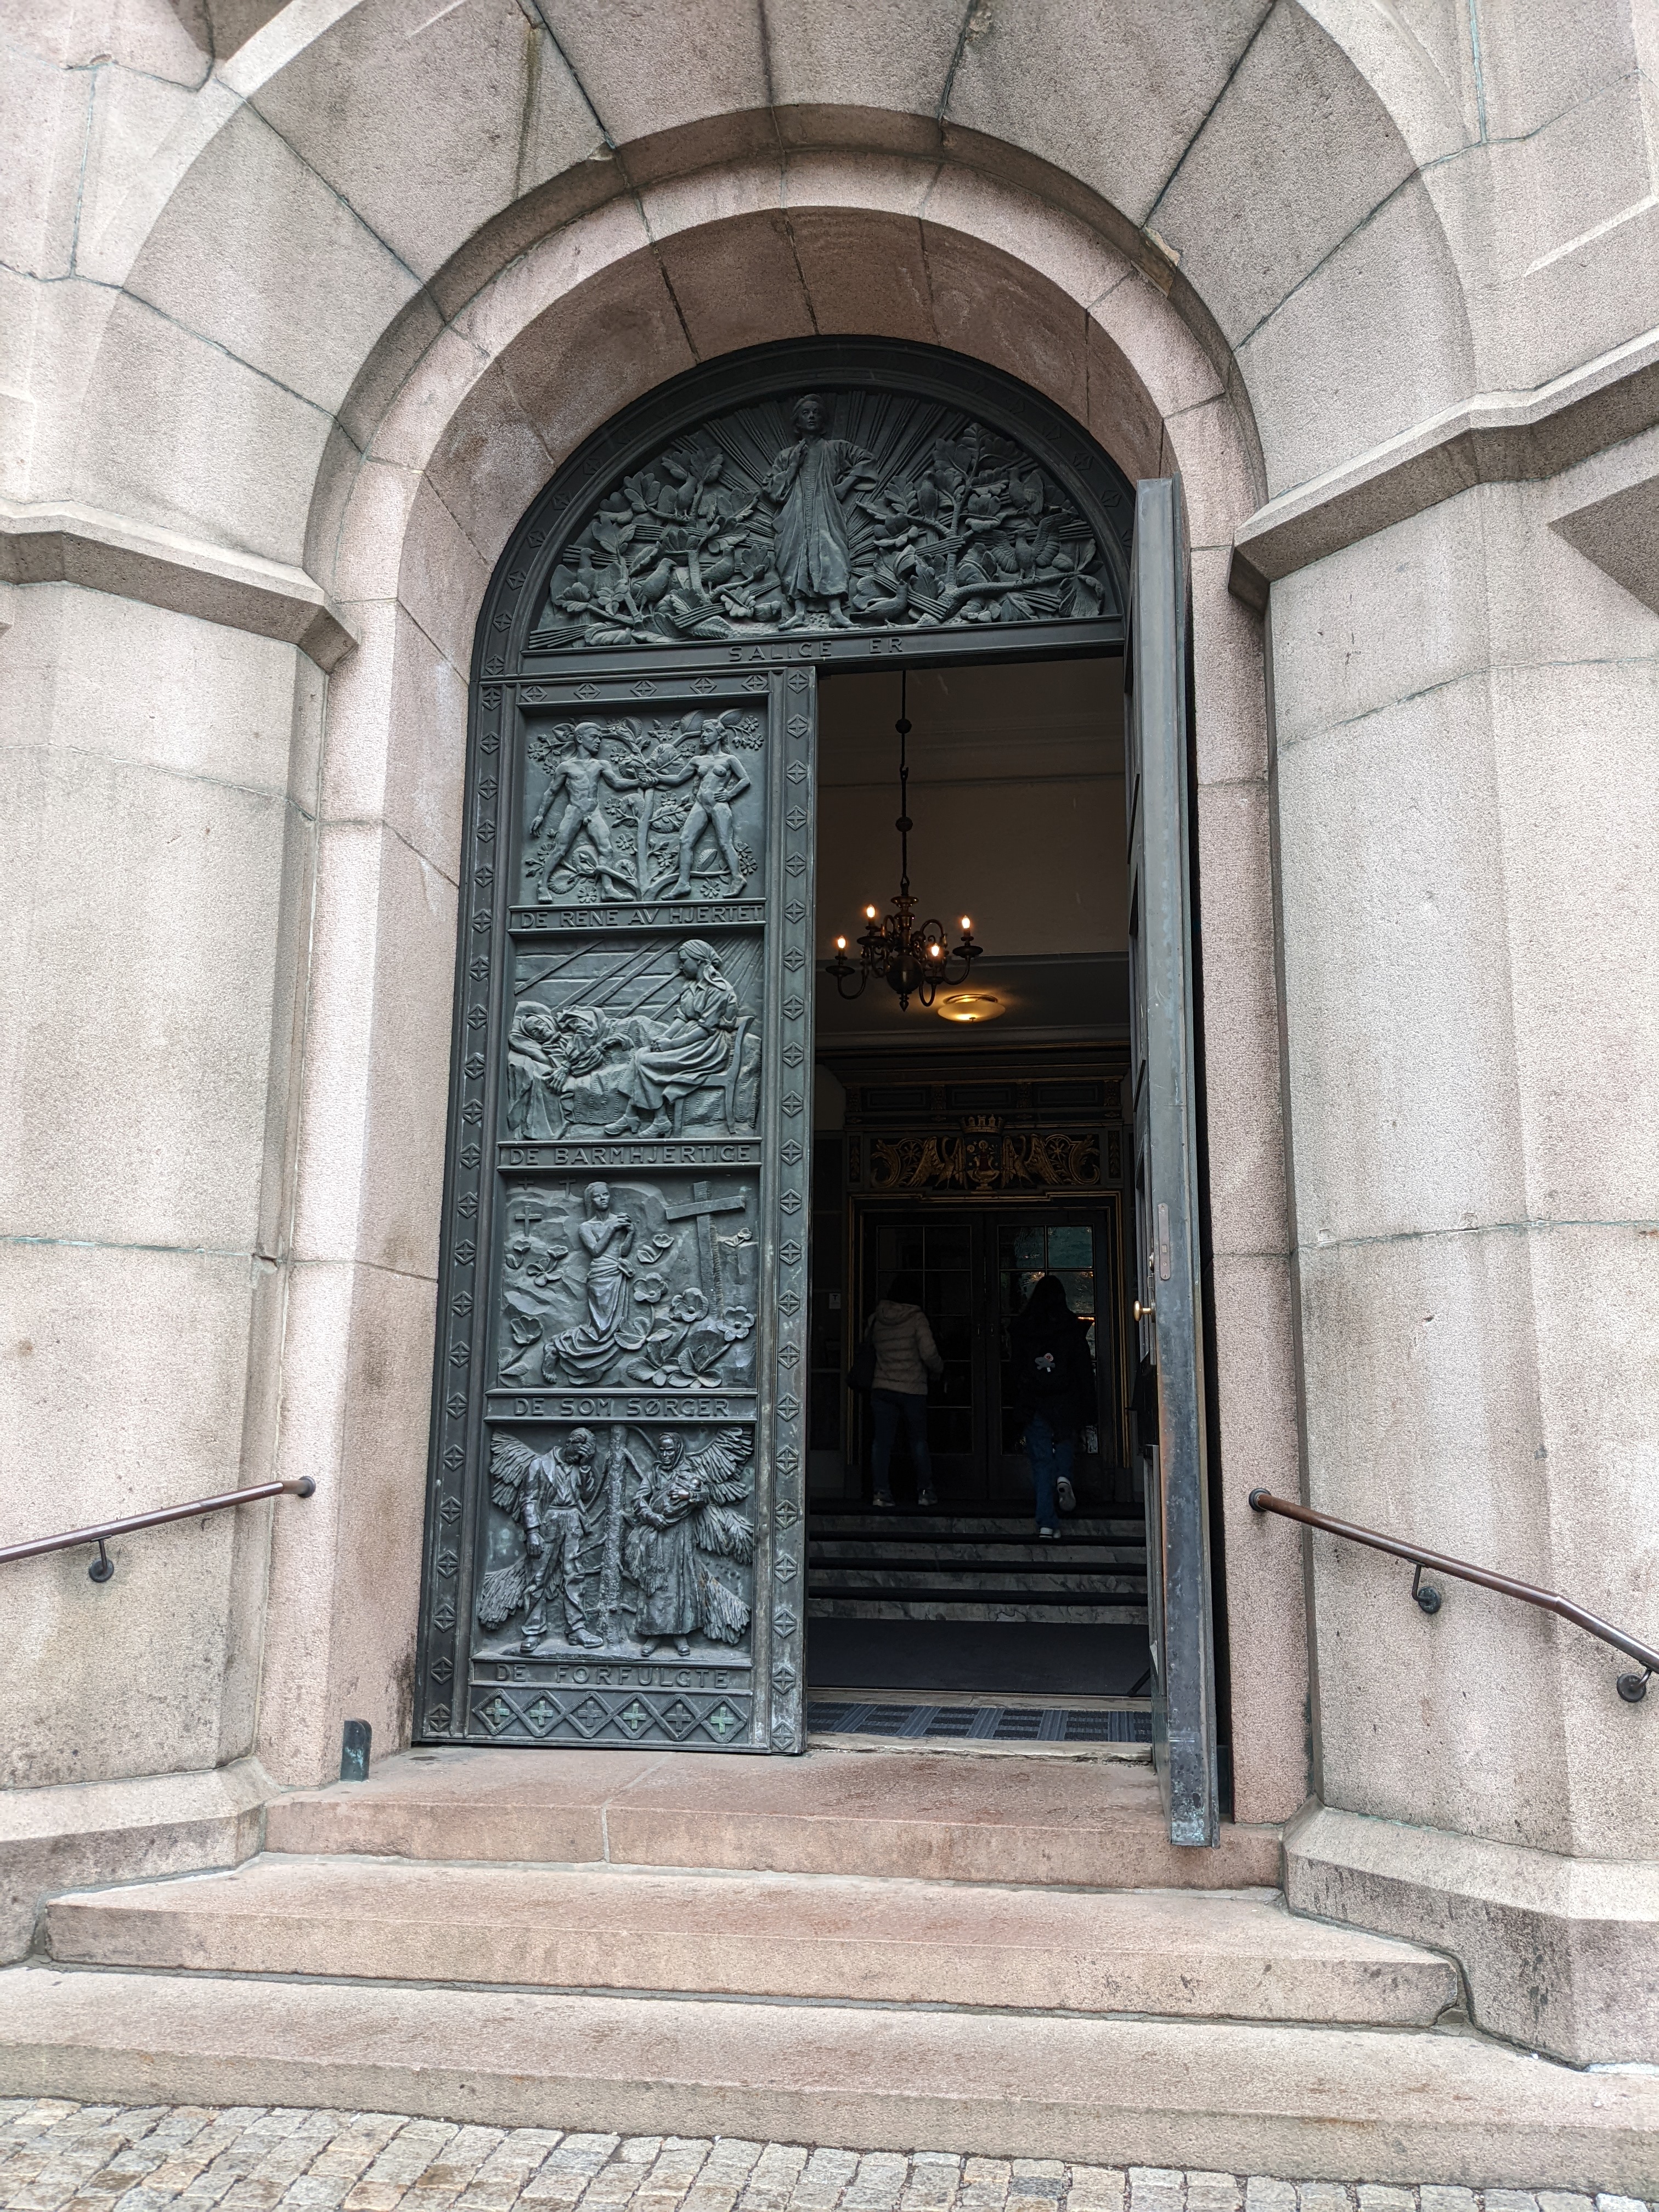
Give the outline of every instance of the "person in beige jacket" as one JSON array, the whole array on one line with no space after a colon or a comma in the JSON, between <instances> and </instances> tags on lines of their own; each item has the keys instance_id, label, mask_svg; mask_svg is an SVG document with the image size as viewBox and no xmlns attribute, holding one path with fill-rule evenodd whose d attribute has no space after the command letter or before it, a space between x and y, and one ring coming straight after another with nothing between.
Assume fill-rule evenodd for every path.
<instances>
[{"instance_id":1,"label":"person in beige jacket","mask_svg":"<svg viewBox=\"0 0 1659 2212\"><path fill-rule=\"evenodd\" d=\"M866 1334L877 1357L871 1391L873 1427L874 1504L879 1508L891 1509L890 1458L900 1421L903 1421L918 1480L918 1504L927 1507L936 1504L927 1433L927 1380L943 1374L943 1363L921 1305L922 1285L919 1275L901 1273L891 1279L867 1326Z\"/></svg>"}]
</instances>

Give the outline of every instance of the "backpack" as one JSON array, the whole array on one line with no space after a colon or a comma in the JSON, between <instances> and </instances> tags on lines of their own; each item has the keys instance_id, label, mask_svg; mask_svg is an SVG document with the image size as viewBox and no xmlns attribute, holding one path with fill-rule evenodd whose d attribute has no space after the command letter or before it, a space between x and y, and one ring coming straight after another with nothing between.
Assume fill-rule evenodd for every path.
<instances>
[{"instance_id":1,"label":"backpack","mask_svg":"<svg viewBox=\"0 0 1659 2212\"><path fill-rule=\"evenodd\" d=\"M1056 1330L1045 1338L1026 1339L1019 1347L1020 1382L1025 1393L1036 1402L1076 1395L1079 1384L1076 1337L1074 1332Z\"/></svg>"}]
</instances>

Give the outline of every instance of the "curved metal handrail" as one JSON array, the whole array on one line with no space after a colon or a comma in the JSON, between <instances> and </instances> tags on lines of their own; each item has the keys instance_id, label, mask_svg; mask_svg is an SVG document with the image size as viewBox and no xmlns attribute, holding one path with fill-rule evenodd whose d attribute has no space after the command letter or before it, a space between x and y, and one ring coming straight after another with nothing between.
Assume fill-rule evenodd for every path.
<instances>
[{"instance_id":1,"label":"curved metal handrail","mask_svg":"<svg viewBox=\"0 0 1659 2212\"><path fill-rule=\"evenodd\" d=\"M177 1505L0 1548L0 1564L96 1543L100 1557L88 1566L88 1577L100 1585L111 1580L115 1570L105 1547L108 1540L118 1535L287 1494L307 1498L316 1492L314 1480L307 1476L253 1486Z\"/></svg>"},{"instance_id":2,"label":"curved metal handrail","mask_svg":"<svg viewBox=\"0 0 1659 2212\"><path fill-rule=\"evenodd\" d=\"M1628 1703L1640 1702L1645 1695L1649 1679L1659 1669L1659 1652L1561 1595L1407 1541L1352 1524L1257 1488L1249 1492L1249 1502L1254 1511L1278 1515L1415 1563L1413 1596L1425 1614L1438 1613L1441 1593L1421 1582L1425 1567L1506 1595L1569 1620L1638 1662L1645 1672L1619 1675L1616 1685L1620 1696Z\"/></svg>"}]
</instances>

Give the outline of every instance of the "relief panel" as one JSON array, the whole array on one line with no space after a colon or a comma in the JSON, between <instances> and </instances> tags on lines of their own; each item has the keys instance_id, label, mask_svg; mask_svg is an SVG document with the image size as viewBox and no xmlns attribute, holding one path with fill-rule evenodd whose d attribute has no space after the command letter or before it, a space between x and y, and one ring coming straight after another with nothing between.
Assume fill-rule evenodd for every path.
<instances>
[{"instance_id":1,"label":"relief panel","mask_svg":"<svg viewBox=\"0 0 1659 2212\"><path fill-rule=\"evenodd\" d=\"M763 939L757 935L696 938L655 935L623 939L595 936L548 950L520 951L515 957L502 1102L503 1136L540 1144L571 1139L756 1135L759 1107Z\"/></svg>"},{"instance_id":2,"label":"relief panel","mask_svg":"<svg viewBox=\"0 0 1659 2212\"><path fill-rule=\"evenodd\" d=\"M613 1659L643 1660L664 1645L683 1662L697 1652L726 1668L746 1647L751 1612L753 1537L753 1425L612 1425L492 1431L489 1471L490 1510L475 1596L478 1658L600 1652Z\"/></svg>"},{"instance_id":3,"label":"relief panel","mask_svg":"<svg viewBox=\"0 0 1659 2212\"><path fill-rule=\"evenodd\" d=\"M500 1238L501 1289L495 1386L518 1392L671 1391L692 1399L714 1392L752 1392L759 1282L759 1176L665 1176L589 1182L514 1184L506 1192Z\"/></svg>"},{"instance_id":4,"label":"relief panel","mask_svg":"<svg viewBox=\"0 0 1659 2212\"><path fill-rule=\"evenodd\" d=\"M760 896L764 843L763 715L746 702L719 710L694 706L681 713L526 716L525 803L519 901L526 907L591 907L613 902L728 902Z\"/></svg>"},{"instance_id":5,"label":"relief panel","mask_svg":"<svg viewBox=\"0 0 1659 2212\"><path fill-rule=\"evenodd\" d=\"M1094 620L1121 607L1116 569L1075 500L1025 444L961 407L896 391L823 388L779 394L702 419L615 481L593 513L581 518L554 563L528 652L739 640L842 629L885 631Z\"/></svg>"}]
</instances>

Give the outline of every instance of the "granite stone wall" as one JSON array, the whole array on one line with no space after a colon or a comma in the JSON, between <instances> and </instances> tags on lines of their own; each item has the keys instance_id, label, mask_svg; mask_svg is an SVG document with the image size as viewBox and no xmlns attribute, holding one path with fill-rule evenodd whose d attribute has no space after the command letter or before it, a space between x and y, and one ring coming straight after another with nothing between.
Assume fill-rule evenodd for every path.
<instances>
[{"instance_id":1,"label":"granite stone wall","mask_svg":"<svg viewBox=\"0 0 1659 2212\"><path fill-rule=\"evenodd\" d=\"M0 705L14 805L3 812L8 1141L0 1173L0 1418L15 1536L270 1475L312 1474L317 1497L133 1540L105 1590L70 1556L6 1571L17 1672L5 1778L24 1788L208 1771L256 1754L279 1783L326 1772L347 1712L406 1740L427 1429L466 678L483 587L514 522L562 459L620 406L700 359L814 331L904 337L996 362L1066 408L1132 476L1180 472L1192 539L1202 934L1233 1752L1241 1819L1285 1820L1310 1796L1359 1817L1601 1862L1651 1856L1654 1711L1613 1697L1613 1661L1566 1628L1466 1590L1425 1621L1390 1567L1249 1514L1256 1483L1542 1580L1657 1638L1653 1146L1653 689L1659 626L1659 288L1650 11L1634 0L1385 12L1358 0L551 0L173 9L161 0L17 1L3 26L9 161L0 229Z\"/></svg>"}]
</instances>

